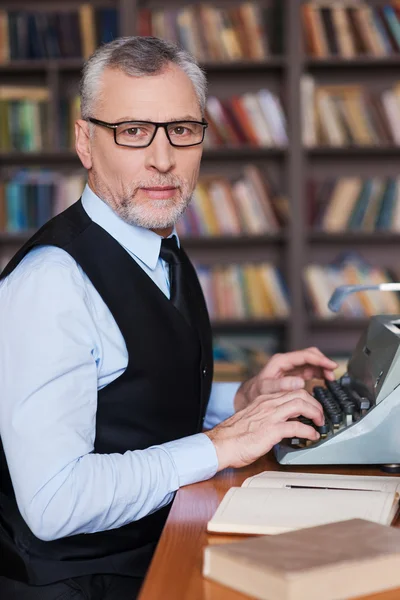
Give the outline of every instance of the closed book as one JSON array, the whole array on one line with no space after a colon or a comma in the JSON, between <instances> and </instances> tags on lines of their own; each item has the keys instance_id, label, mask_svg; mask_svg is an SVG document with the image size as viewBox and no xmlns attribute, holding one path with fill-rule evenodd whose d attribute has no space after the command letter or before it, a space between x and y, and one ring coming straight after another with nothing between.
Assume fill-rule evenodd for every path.
<instances>
[{"instance_id":1,"label":"closed book","mask_svg":"<svg viewBox=\"0 0 400 600\"><path fill-rule=\"evenodd\" d=\"M275 536L266 536L206 547L204 551L203 576L261 600L322 600L344 600L400 587L400 533L398 529L374 523L361 519L355 519L300 530Z\"/></svg>"},{"instance_id":2,"label":"closed book","mask_svg":"<svg viewBox=\"0 0 400 600\"><path fill-rule=\"evenodd\" d=\"M243 483L241 487L233 487L227 492L207 526L208 532L223 533L254 534L278 534L293 530L354 518L362 518L385 525L391 524L397 512L400 487L400 477L372 477L314 474L267 472L259 476L250 478Z\"/></svg>"}]
</instances>

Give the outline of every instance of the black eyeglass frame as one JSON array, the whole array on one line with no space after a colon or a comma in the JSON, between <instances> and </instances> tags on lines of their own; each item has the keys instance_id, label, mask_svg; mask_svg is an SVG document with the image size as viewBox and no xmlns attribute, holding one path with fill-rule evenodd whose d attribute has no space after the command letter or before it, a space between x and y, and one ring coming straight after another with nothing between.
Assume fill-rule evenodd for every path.
<instances>
[{"instance_id":1,"label":"black eyeglass frame","mask_svg":"<svg viewBox=\"0 0 400 600\"><path fill-rule=\"evenodd\" d=\"M151 145L160 127L164 129L166 135L169 142L173 147L184 148L199 145L204 142L205 131L208 126L208 122L204 120L200 121L183 120L164 122L159 122L143 121L139 120L135 121L125 121L117 123L109 123L90 117L85 120L97 125L114 130L114 141L116 145L132 148L145 148ZM126 125L131 123L149 125L154 125L155 127L154 133L150 141L146 144L142 146L134 146L126 144L122 144L117 141L117 127L121 125ZM203 126L203 133L201 141L191 144L184 145L174 144L170 139L167 127L173 125L180 124L183 123L191 123L198 124Z\"/></svg>"}]
</instances>

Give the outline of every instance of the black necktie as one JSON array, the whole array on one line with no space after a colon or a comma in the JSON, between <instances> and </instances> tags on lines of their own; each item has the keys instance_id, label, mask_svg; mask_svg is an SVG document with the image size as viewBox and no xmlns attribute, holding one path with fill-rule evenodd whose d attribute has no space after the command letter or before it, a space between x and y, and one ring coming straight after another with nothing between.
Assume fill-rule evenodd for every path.
<instances>
[{"instance_id":1,"label":"black necktie","mask_svg":"<svg viewBox=\"0 0 400 600\"><path fill-rule=\"evenodd\" d=\"M187 289L184 274L184 266L182 260L182 253L177 244L177 240L175 236L171 238L163 238L161 243L160 256L163 260L167 262L169 266L170 294L170 300L181 313L189 324L192 326Z\"/></svg>"}]
</instances>

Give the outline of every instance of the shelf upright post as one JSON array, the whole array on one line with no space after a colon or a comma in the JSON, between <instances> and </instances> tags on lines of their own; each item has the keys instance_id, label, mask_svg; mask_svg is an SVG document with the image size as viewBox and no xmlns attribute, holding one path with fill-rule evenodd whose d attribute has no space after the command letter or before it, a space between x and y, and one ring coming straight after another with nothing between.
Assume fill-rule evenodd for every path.
<instances>
[{"instance_id":1,"label":"shelf upright post","mask_svg":"<svg viewBox=\"0 0 400 600\"><path fill-rule=\"evenodd\" d=\"M289 143L286 166L287 193L290 200L291 216L288 228L286 275L288 283L291 305L291 312L287 334L287 346L288 350L298 349L304 346L306 338L306 321L302 281L302 274L305 258L305 244L304 167L304 156L302 144L302 128L300 86L303 67L303 52L301 36L301 3L296 0L285 0L285 49L287 58L286 65L286 95L285 100L288 122Z\"/></svg>"}]
</instances>

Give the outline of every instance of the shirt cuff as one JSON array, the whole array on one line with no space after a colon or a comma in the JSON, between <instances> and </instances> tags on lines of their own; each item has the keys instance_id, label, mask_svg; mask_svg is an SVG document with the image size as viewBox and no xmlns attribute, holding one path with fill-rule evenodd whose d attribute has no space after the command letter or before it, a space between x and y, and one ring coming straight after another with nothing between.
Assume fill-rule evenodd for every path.
<instances>
[{"instance_id":1,"label":"shirt cuff","mask_svg":"<svg viewBox=\"0 0 400 600\"><path fill-rule=\"evenodd\" d=\"M216 474L218 467L218 460L216 451L214 445L207 435L201 433L162 444L160 447L168 453L176 469L178 477L179 487L206 480L212 477Z\"/></svg>"},{"instance_id":2,"label":"shirt cuff","mask_svg":"<svg viewBox=\"0 0 400 600\"><path fill-rule=\"evenodd\" d=\"M205 429L210 429L214 427L231 416L235 413L234 404L234 400L236 393L242 382L214 382L213 384L205 418L203 425Z\"/></svg>"}]
</instances>

